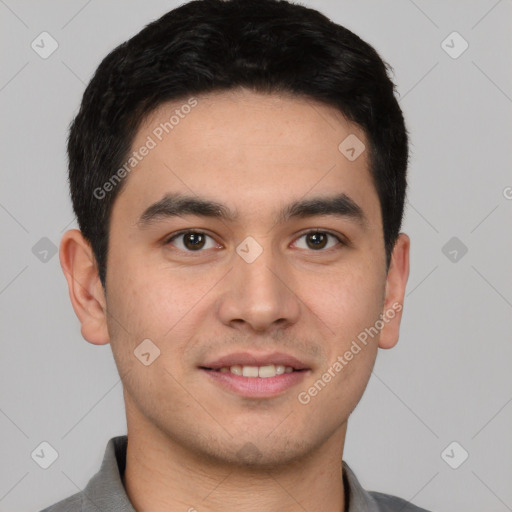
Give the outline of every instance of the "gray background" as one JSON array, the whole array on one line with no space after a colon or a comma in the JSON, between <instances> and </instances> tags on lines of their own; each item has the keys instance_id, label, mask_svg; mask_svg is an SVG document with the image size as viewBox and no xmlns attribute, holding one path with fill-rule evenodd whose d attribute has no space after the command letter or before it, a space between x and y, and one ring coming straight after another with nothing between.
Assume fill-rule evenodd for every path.
<instances>
[{"instance_id":1,"label":"gray background","mask_svg":"<svg viewBox=\"0 0 512 512\"><path fill-rule=\"evenodd\" d=\"M511 153L512 72L511 1L356 1L313 0L303 3L316 8L370 42L394 68L401 103L411 135L410 187L404 228L412 238L411 269L400 341L395 349L380 352L368 390L350 420L345 457L366 488L396 494L433 511L502 512L512 509L512 380L511 376L512 274L510 270L512 194ZM2 232L2 264L0 268L1 346L0 369L0 511L36 511L82 489L99 466L108 438L126 432L122 389L109 346L93 346L82 339L57 256L51 252L65 230L76 226L67 189L65 144L68 124L76 113L85 86L101 59L112 49L178 3L161 1L0 1L2 64L0 71L2 182L0 193L0 220ZM59 456L45 471L30 456L43 440L53 445ZM60 45L52 55L43 60L30 46L46 30ZM447 54L461 51L462 40L447 37L456 30L470 45L457 59ZM459 464L463 448L470 456L455 470L446 463ZM458 444L453 451L442 452L455 440Z\"/></svg>"}]
</instances>

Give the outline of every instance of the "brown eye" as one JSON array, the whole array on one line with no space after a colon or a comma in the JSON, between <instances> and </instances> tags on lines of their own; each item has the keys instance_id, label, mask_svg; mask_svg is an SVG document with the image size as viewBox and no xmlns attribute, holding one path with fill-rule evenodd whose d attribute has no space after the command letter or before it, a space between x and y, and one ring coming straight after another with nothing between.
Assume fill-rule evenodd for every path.
<instances>
[{"instance_id":1,"label":"brown eye","mask_svg":"<svg viewBox=\"0 0 512 512\"><path fill-rule=\"evenodd\" d=\"M191 250L202 249L205 243L205 238L203 234L199 233L186 233L183 239L185 247Z\"/></svg>"},{"instance_id":2,"label":"brown eye","mask_svg":"<svg viewBox=\"0 0 512 512\"><path fill-rule=\"evenodd\" d=\"M214 248L216 245L211 236L208 235L202 232L192 231L186 231L175 235L168 239L166 243L174 246L181 250L189 252L198 252L204 249ZM212 240L208 246L208 239Z\"/></svg>"},{"instance_id":3,"label":"brown eye","mask_svg":"<svg viewBox=\"0 0 512 512\"><path fill-rule=\"evenodd\" d=\"M325 233L311 233L305 236L309 247L315 249L320 249L324 248L327 243L327 237Z\"/></svg>"},{"instance_id":4,"label":"brown eye","mask_svg":"<svg viewBox=\"0 0 512 512\"><path fill-rule=\"evenodd\" d=\"M343 241L337 236L328 232L320 231L311 231L304 234L297 240L305 239L305 244L298 248L308 249L316 251L319 251L326 248L329 249L336 246L338 244L342 246L344 245ZM329 247L327 247L329 243L329 237L333 241Z\"/></svg>"}]
</instances>

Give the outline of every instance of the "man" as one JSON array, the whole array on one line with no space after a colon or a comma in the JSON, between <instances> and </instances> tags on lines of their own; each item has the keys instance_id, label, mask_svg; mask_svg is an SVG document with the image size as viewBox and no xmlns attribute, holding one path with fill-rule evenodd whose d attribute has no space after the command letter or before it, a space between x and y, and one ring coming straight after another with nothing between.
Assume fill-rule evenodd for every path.
<instances>
[{"instance_id":1,"label":"man","mask_svg":"<svg viewBox=\"0 0 512 512\"><path fill-rule=\"evenodd\" d=\"M87 88L68 140L70 189L80 229L64 234L59 254L83 337L92 344L110 344L123 385L128 434L110 439L102 466L83 491L63 500L45 511L349 511L424 511L397 497L364 490L342 457L348 419L364 392L379 348L392 348L397 342L409 265L409 237L400 232L406 186L409 139L385 64L369 44L312 9L278 0L199 0L177 7L106 56Z\"/></svg>"}]
</instances>

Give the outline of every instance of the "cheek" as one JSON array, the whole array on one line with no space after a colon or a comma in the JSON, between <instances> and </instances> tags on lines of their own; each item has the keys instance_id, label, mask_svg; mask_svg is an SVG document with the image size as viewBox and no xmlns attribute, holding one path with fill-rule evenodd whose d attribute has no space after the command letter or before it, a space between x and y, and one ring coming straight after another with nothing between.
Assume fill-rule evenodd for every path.
<instances>
[{"instance_id":1,"label":"cheek","mask_svg":"<svg viewBox=\"0 0 512 512\"><path fill-rule=\"evenodd\" d=\"M168 264L162 263L155 265L145 262L143 258L120 261L115 271L111 274L110 289L114 291L108 296L107 305L110 314L108 320L113 350L122 351L129 357L137 346L145 339L150 338L161 351L161 361L166 360L166 364L176 365L198 324L198 316L208 302L204 298L219 279L219 274L203 272L186 272L185 269L170 268ZM172 346L172 355L168 352Z\"/></svg>"},{"instance_id":2,"label":"cheek","mask_svg":"<svg viewBox=\"0 0 512 512\"><path fill-rule=\"evenodd\" d=\"M153 335L162 335L156 328L160 322L156 321L159 317L171 324L174 312L178 312L182 293L180 280L169 281L170 274L169 270L156 265L146 256L126 248L125 252L119 250L112 255L111 264L112 271L109 275L111 287L113 291L113 308L131 327L142 329L155 329ZM138 321L141 326L136 326Z\"/></svg>"},{"instance_id":3,"label":"cheek","mask_svg":"<svg viewBox=\"0 0 512 512\"><path fill-rule=\"evenodd\" d=\"M310 308L330 329L323 330L327 359L309 388L300 390L304 392L303 401L311 401L311 418L317 418L320 423L325 422L325 411L337 411L322 428L337 425L339 421L346 420L361 398L369 380L375 361L378 345L378 333L370 329L379 318L384 287L382 281L375 275L355 270L353 266L350 272L341 272L331 279L325 281L325 293L310 293Z\"/></svg>"},{"instance_id":4,"label":"cheek","mask_svg":"<svg viewBox=\"0 0 512 512\"><path fill-rule=\"evenodd\" d=\"M309 297L308 301L314 311L330 328L330 332L333 337L343 344L359 334L359 332L374 324L381 312L382 301L384 296L385 282L372 265L364 265L361 261L358 265L348 264L320 280L316 278L304 284L304 293Z\"/></svg>"}]
</instances>

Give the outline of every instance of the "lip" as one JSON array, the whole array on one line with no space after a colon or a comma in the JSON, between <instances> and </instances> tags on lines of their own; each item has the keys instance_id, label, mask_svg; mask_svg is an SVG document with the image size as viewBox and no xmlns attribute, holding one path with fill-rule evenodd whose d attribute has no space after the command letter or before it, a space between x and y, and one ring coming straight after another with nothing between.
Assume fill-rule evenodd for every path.
<instances>
[{"instance_id":1,"label":"lip","mask_svg":"<svg viewBox=\"0 0 512 512\"><path fill-rule=\"evenodd\" d=\"M270 398L282 394L286 391L302 382L311 372L310 370L295 371L267 378L238 376L229 372L223 372L201 368L201 372L203 373L216 384L224 389L244 397L255 398Z\"/></svg>"},{"instance_id":2,"label":"lip","mask_svg":"<svg viewBox=\"0 0 512 512\"><path fill-rule=\"evenodd\" d=\"M217 370L223 367L230 367L235 365L248 366L263 366L271 364L287 366L291 367L295 370L311 370L307 365L292 355L280 352L274 352L265 354L252 352L238 352L226 355L217 359L206 362L198 367L204 369L210 369ZM275 377L271 377L265 380L273 379Z\"/></svg>"}]
</instances>

